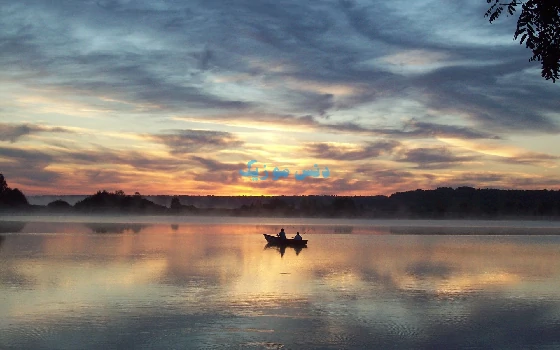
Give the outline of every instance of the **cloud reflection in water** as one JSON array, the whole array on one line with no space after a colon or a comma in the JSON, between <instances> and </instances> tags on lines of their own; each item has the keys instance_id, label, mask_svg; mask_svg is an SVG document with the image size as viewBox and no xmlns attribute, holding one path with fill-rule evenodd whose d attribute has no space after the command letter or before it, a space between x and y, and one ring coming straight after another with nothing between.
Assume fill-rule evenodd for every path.
<instances>
[{"instance_id":1,"label":"cloud reflection in water","mask_svg":"<svg viewBox=\"0 0 560 350\"><path fill-rule=\"evenodd\" d=\"M100 236L85 224L45 227L49 234L28 234L38 230L37 225L29 224L19 233L5 234L1 252L0 289L5 301L0 306L0 347L41 348L157 347L218 348L222 347L346 348L528 348L560 345L560 265L557 256L560 240L559 236L481 236L334 234L320 228L307 236L310 245L299 253L288 247L284 252L264 248L263 227L221 225L161 224L145 225L137 232L117 229Z\"/></svg>"}]
</instances>

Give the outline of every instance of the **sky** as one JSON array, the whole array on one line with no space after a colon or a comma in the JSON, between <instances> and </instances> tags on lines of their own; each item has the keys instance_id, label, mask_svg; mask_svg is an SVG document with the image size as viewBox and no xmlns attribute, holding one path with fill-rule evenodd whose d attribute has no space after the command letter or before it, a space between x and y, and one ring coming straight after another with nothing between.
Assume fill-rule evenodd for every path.
<instances>
[{"instance_id":1,"label":"sky","mask_svg":"<svg viewBox=\"0 0 560 350\"><path fill-rule=\"evenodd\" d=\"M539 62L528 62L532 52L513 39L517 17L504 17L491 24L483 17L488 6L485 0L454 1L264 0L19 0L0 0L0 169L10 186L29 194L90 194L100 190L122 190L128 194L239 195L386 195L409 190L464 186L507 189L560 189L560 84L542 79Z\"/></svg>"}]
</instances>

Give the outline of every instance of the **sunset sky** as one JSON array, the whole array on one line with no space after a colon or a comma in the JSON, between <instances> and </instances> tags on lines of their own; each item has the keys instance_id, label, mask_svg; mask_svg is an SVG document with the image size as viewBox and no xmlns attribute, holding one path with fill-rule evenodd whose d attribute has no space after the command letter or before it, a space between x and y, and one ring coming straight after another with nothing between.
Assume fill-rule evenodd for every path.
<instances>
[{"instance_id":1,"label":"sunset sky","mask_svg":"<svg viewBox=\"0 0 560 350\"><path fill-rule=\"evenodd\" d=\"M485 0L454 1L256 0L24 0L0 2L0 170L10 185L28 194L90 194L101 189L147 194L234 195L284 195L314 194L373 195L446 186L515 189L560 189L560 84L542 79L538 62L528 62L532 52L512 39L517 17L504 17L492 24L483 16L488 6ZM316 166L322 171L329 168L330 176L297 180L294 175ZM265 180L240 176L251 159L263 178L265 164L270 176ZM272 180L273 168L289 169L289 177Z\"/></svg>"}]
</instances>

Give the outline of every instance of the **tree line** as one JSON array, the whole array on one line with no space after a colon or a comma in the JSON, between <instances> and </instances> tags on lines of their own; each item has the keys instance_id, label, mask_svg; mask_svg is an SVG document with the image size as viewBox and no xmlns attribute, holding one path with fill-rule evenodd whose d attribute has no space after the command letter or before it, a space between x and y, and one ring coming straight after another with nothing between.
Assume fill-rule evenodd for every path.
<instances>
[{"instance_id":1,"label":"tree line","mask_svg":"<svg viewBox=\"0 0 560 350\"><path fill-rule=\"evenodd\" d=\"M112 214L213 215L287 217L343 217L366 218L431 218L435 219L452 218L560 218L560 190L517 190L477 189L470 187L441 187L434 190L418 190L395 193L389 196L344 196L322 195L292 196L243 196L243 204L233 208L226 208L220 205L238 197L224 196L172 196L169 206L154 203L137 192L133 195L128 195L121 191L110 192L101 190L72 205L62 200L55 200L43 206L29 204L24 194L17 189L11 189L7 184L2 174L0 174L0 210L34 213L49 212L89 214ZM189 203L203 197L210 197L211 207L201 208Z\"/></svg>"}]
</instances>

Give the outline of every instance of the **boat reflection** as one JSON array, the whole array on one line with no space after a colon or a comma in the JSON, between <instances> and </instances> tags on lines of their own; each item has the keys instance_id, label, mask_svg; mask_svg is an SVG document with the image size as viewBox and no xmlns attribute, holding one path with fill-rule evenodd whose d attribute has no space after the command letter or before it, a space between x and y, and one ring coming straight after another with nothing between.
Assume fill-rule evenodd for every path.
<instances>
[{"instance_id":1,"label":"boat reflection","mask_svg":"<svg viewBox=\"0 0 560 350\"><path fill-rule=\"evenodd\" d=\"M295 251L296 255L299 255L302 250L307 248L307 246L293 246L279 245L268 243L264 246L264 250L268 250L271 249L277 250L280 254L282 258L286 252L286 248L292 249Z\"/></svg>"}]
</instances>

